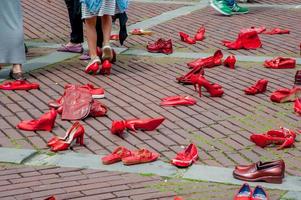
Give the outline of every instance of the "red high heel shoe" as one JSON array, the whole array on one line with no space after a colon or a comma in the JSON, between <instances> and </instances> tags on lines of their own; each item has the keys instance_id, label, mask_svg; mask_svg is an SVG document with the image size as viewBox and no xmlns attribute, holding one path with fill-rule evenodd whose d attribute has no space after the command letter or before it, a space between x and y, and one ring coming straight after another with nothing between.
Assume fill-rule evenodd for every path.
<instances>
[{"instance_id":1,"label":"red high heel shoe","mask_svg":"<svg viewBox=\"0 0 301 200\"><path fill-rule=\"evenodd\" d=\"M163 101L159 104L162 106L169 106L186 105L192 105L196 104L196 100L193 98L189 96L170 96L172 97L168 97L161 99Z\"/></svg>"},{"instance_id":2,"label":"red high heel shoe","mask_svg":"<svg viewBox=\"0 0 301 200\"><path fill-rule=\"evenodd\" d=\"M52 130L54 126L57 113L54 109L51 109L51 111L42 115L39 119L30 120L26 120L21 122L17 125L17 128L22 130L29 131L52 131Z\"/></svg>"},{"instance_id":3,"label":"red high heel shoe","mask_svg":"<svg viewBox=\"0 0 301 200\"><path fill-rule=\"evenodd\" d=\"M268 82L269 81L265 79L261 79L257 81L256 84L250 87L245 89L244 92L245 90L245 94L250 95L254 95L260 93L264 93L266 90Z\"/></svg>"},{"instance_id":4,"label":"red high heel shoe","mask_svg":"<svg viewBox=\"0 0 301 200\"><path fill-rule=\"evenodd\" d=\"M34 89L39 89L39 87L40 87L38 83L31 83L25 80L17 80L13 81L9 81L5 82L2 84L0 84L0 89L5 90L26 90L26 91Z\"/></svg>"},{"instance_id":5,"label":"red high heel shoe","mask_svg":"<svg viewBox=\"0 0 301 200\"><path fill-rule=\"evenodd\" d=\"M152 131L156 129L165 119L164 117L158 117L160 118L141 119L137 119L118 121L114 121L112 122L111 133L119 136L122 137L123 132L126 128L132 131L136 132L137 128L138 129L146 131Z\"/></svg>"},{"instance_id":6,"label":"red high heel shoe","mask_svg":"<svg viewBox=\"0 0 301 200\"><path fill-rule=\"evenodd\" d=\"M66 141L66 140L70 135L70 133L74 130L72 129L79 128L77 127L81 125L80 124L77 120L67 131L64 137L59 137L55 136L50 139L47 144L49 146L51 146L58 142L59 140Z\"/></svg>"},{"instance_id":7,"label":"red high heel shoe","mask_svg":"<svg viewBox=\"0 0 301 200\"><path fill-rule=\"evenodd\" d=\"M215 55L205 58L201 58L191 62L187 63L187 66L190 68L204 67L205 68L211 68L222 64L222 62L223 54L221 50L217 50L214 54Z\"/></svg>"},{"instance_id":8,"label":"red high heel shoe","mask_svg":"<svg viewBox=\"0 0 301 200\"><path fill-rule=\"evenodd\" d=\"M79 124L79 125L73 128L69 135L66 139L67 140L58 140L56 143L52 144L51 151L55 151L54 152L66 150L70 147L73 141L76 140L76 143L81 145L82 147L84 144L84 135L85 131L83 126Z\"/></svg>"},{"instance_id":9,"label":"red high heel shoe","mask_svg":"<svg viewBox=\"0 0 301 200\"><path fill-rule=\"evenodd\" d=\"M197 80L195 80L194 86L196 90L196 86L197 84L199 88L198 89L199 95L201 98L201 88L203 87L207 88L206 89L209 93L211 97L221 97L223 95L224 91L223 91L221 86L217 84L212 84L202 76L199 76Z\"/></svg>"},{"instance_id":10,"label":"red high heel shoe","mask_svg":"<svg viewBox=\"0 0 301 200\"><path fill-rule=\"evenodd\" d=\"M205 37L205 27L203 26L201 26L197 32L194 38L196 41L202 41Z\"/></svg>"},{"instance_id":11,"label":"red high heel shoe","mask_svg":"<svg viewBox=\"0 0 301 200\"><path fill-rule=\"evenodd\" d=\"M224 66L231 68L229 69L235 69L236 57L233 55L228 56L223 62Z\"/></svg>"},{"instance_id":12,"label":"red high heel shoe","mask_svg":"<svg viewBox=\"0 0 301 200\"><path fill-rule=\"evenodd\" d=\"M190 145L183 150L184 151L179 152L175 158L171 161L172 164L178 167L187 167L191 165L198 159L198 150L196 146L197 145L191 144Z\"/></svg>"},{"instance_id":13,"label":"red high heel shoe","mask_svg":"<svg viewBox=\"0 0 301 200\"><path fill-rule=\"evenodd\" d=\"M196 42L197 41L193 38L192 38L187 34L183 32L179 32L179 33L181 40L181 41L185 42L189 44L195 44Z\"/></svg>"},{"instance_id":14,"label":"red high heel shoe","mask_svg":"<svg viewBox=\"0 0 301 200\"><path fill-rule=\"evenodd\" d=\"M120 146L119 147L115 149L112 153L106 156L102 157L102 163L105 165L107 165L115 163L120 161L124 158L131 156L133 153L133 152L124 147Z\"/></svg>"},{"instance_id":15,"label":"red high heel shoe","mask_svg":"<svg viewBox=\"0 0 301 200\"><path fill-rule=\"evenodd\" d=\"M194 77L197 77L201 75L204 75L204 68L201 66L197 66L199 67L194 68L185 75L181 76L182 77L177 77L176 79L179 83L186 84L193 84L192 81L193 78L194 80Z\"/></svg>"},{"instance_id":16,"label":"red high heel shoe","mask_svg":"<svg viewBox=\"0 0 301 200\"><path fill-rule=\"evenodd\" d=\"M109 60L104 60L102 64L102 67L100 71L101 74L105 74L110 75L110 70L111 72L112 65Z\"/></svg>"},{"instance_id":17,"label":"red high heel shoe","mask_svg":"<svg viewBox=\"0 0 301 200\"><path fill-rule=\"evenodd\" d=\"M292 58L277 57L271 60L267 60L264 62L264 66L267 68L280 69L288 69L295 68L296 66L296 60Z\"/></svg>"}]
</instances>

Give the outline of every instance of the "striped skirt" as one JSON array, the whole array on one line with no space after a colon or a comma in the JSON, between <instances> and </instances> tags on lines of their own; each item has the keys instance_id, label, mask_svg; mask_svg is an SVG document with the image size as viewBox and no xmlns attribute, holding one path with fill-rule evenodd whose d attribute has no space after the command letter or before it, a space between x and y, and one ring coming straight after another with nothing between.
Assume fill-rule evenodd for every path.
<instances>
[{"instance_id":1,"label":"striped skirt","mask_svg":"<svg viewBox=\"0 0 301 200\"><path fill-rule=\"evenodd\" d=\"M119 12L118 5L117 7L116 0L103 0L102 2L102 6L100 8L99 12L96 14L91 14L87 8L85 3L82 3L82 19L90 18L96 16L101 16L108 15L112 16Z\"/></svg>"}]
</instances>

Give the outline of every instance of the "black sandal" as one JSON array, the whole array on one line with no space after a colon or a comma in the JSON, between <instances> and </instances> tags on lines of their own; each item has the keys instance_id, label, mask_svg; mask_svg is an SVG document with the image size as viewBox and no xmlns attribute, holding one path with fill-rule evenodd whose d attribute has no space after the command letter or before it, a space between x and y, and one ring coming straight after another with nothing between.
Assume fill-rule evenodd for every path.
<instances>
[{"instance_id":1,"label":"black sandal","mask_svg":"<svg viewBox=\"0 0 301 200\"><path fill-rule=\"evenodd\" d=\"M25 78L23 73L21 72L19 72L15 73L11 70L9 74L10 78L16 80L26 80L26 78Z\"/></svg>"}]
</instances>

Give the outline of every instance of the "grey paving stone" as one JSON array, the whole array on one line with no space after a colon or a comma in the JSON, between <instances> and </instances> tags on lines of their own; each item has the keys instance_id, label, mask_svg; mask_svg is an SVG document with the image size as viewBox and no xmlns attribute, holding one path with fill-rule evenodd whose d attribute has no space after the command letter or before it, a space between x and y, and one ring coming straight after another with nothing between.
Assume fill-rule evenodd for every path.
<instances>
[{"instance_id":1,"label":"grey paving stone","mask_svg":"<svg viewBox=\"0 0 301 200\"><path fill-rule=\"evenodd\" d=\"M24 160L33 155L38 151L34 150L28 149L23 149L7 148L1 147L0 150L0 162L4 162L11 163L21 164Z\"/></svg>"}]
</instances>

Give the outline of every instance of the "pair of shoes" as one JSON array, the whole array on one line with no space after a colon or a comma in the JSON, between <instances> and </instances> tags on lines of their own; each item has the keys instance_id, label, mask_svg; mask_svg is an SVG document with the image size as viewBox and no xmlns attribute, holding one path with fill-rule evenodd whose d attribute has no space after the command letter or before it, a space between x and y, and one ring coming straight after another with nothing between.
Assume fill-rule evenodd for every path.
<instances>
[{"instance_id":1,"label":"pair of shoes","mask_svg":"<svg viewBox=\"0 0 301 200\"><path fill-rule=\"evenodd\" d=\"M120 137L122 137L124 130L126 129L130 130L134 132L138 129L145 131L152 131L156 129L165 119L164 117L160 117L158 118L140 119L135 119L118 121L114 121L112 122L111 133Z\"/></svg>"},{"instance_id":2,"label":"pair of shoes","mask_svg":"<svg viewBox=\"0 0 301 200\"><path fill-rule=\"evenodd\" d=\"M262 33L265 34L272 35L277 34L288 34L291 32L289 30L285 29L278 28L274 28L270 31L266 31Z\"/></svg>"},{"instance_id":3,"label":"pair of shoes","mask_svg":"<svg viewBox=\"0 0 301 200\"><path fill-rule=\"evenodd\" d=\"M72 45L60 45L62 46L58 48L57 51L64 52L78 53L82 53L83 51L83 49L82 44L74 44Z\"/></svg>"},{"instance_id":4,"label":"pair of shoes","mask_svg":"<svg viewBox=\"0 0 301 200\"><path fill-rule=\"evenodd\" d=\"M107 165L122 161L124 165L131 165L145 163L152 162L158 159L159 155L160 154L154 153L146 149L141 149L137 151L131 151L124 147L120 146L121 147L116 148L112 153L102 158L102 163L106 165Z\"/></svg>"},{"instance_id":5,"label":"pair of shoes","mask_svg":"<svg viewBox=\"0 0 301 200\"><path fill-rule=\"evenodd\" d=\"M18 129L28 131L52 131L52 130L54 126L57 114L57 112L53 109L51 109L50 112L44 114L38 119L21 121L17 126Z\"/></svg>"},{"instance_id":6,"label":"pair of shoes","mask_svg":"<svg viewBox=\"0 0 301 200\"><path fill-rule=\"evenodd\" d=\"M179 32L179 33L181 40L182 41L189 44L195 44L197 40L198 41L202 41L205 37L205 30L204 26L201 26L198 30L194 37L192 38L187 34L183 32Z\"/></svg>"},{"instance_id":7,"label":"pair of shoes","mask_svg":"<svg viewBox=\"0 0 301 200\"><path fill-rule=\"evenodd\" d=\"M237 50L238 49L256 49L262 47L262 44L257 32L257 31L254 30L245 29L241 30L237 37L236 41L232 41L224 40L222 41L223 45L227 47L229 49Z\"/></svg>"},{"instance_id":8,"label":"pair of shoes","mask_svg":"<svg viewBox=\"0 0 301 200\"><path fill-rule=\"evenodd\" d=\"M227 67L231 69L235 69L236 57L233 55L228 56L224 61L223 64L226 68Z\"/></svg>"},{"instance_id":9,"label":"pair of shoes","mask_svg":"<svg viewBox=\"0 0 301 200\"><path fill-rule=\"evenodd\" d=\"M17 80L15 81L5 82L2 84L0 84L0 89L5 90L26 90L26 91L34 89L39 89L39 87L40 87L38 83L31 83L27 81L23 80Z\"/></svg>"},{"instance_id":10,"label":"pair of shoes","mask_svg":"<svg viewBox=\"0 0 301 200\"><path fill-rule=\"evenodd\" d=\"M76 143L82 145L84 145L84 135L85 131L83 126L77 121L68 129L64 137L52 137L48 142L47 144L50 148L51 146L51 151L55 151L54 152L66 150L71 146L72 142L76 139Z\"/></svg>"},{"instance_id":11,"label":"pair of shoes","mask_svg":"<svg viewBox=\"0 0 301 200\"><path fill-rule=\"evenodd\" d=\"M186 105L194 105L196 104L196 100L193 98L189 96L173 96L169 97L166 97L162 99L161 98L162 102L159 104L162 106L169 106Z\"/></svg>"},{"instance_id":12,"label":"pair of shoes","mask_svg":"<svg viewBox=\"0 0 301 200\"><path fill-rule=\"evenodd\" d=\"M294 84L297 85L301 85L301 70L297 70L296 74L295 75L295 80Z\"/></svg>"},{"instance_id":13,"label":"pair of shoes","mask_svg":"<svg viewBox=\"0 0 301 200\"><path fill-rule=\"evenodd\" d=\"M269 197L267 193L264 189L264 188L260 186L256 186L254 190L255 191L252 191L249 185L250 184L244 183L235 195L234 198L234 200L269 200Z\"/></svg>"},{"instance_id":14,"label":"pair of shoes","mask_svg":"<svg viewBox=\"0 0 301 200\"><path fill-rule=\"evenodd\" d=\"M255 182L258 181L263 181L269 183L278 183L278 184L282 183L282 179L284 178L285 166L285 164L283 160L276 160L278 161L264 162L259 162L248 165L240 165L236 166L233 172L233 174L234 178L245 181Z\"/></svg>"},{"instance_id":15,"label":"pair of shoes","mask_svg":"<svg viewBox=\"0 0 301 200\"><path fill-rule=\"evenodd\" d=\"M244 90L245 94L249 95L253 95L261 93L264 93L266 90L268 82L269 81L265 79L261 79L259 80L258 80L255 84L248 88L247 88Z\"/></svg>"},{"instance_id":16,"label":"pair of shoes","mask_svg":"<svg viewBox=\"0 0 301 200\"><path fill-rule=\"evenodd\" d=\"M285 88L279 89L272 93L270 97L271 101L279 103L289 102L293 102L298 98L300 97L301 93L301 88L299 87L295 87L291 89Z\"/></svg>"},{"instance_id":17,"label":"pair of shoes","mask_svg":"<svg viewBox=\"0 0 301 200\"><path fill-rule=\"evenodd\" d=\"M206 68L211 68L222 64L222 62L223 54L221 50L217 50L214 54L213 56L210 56L206 58L201 58L188 63L187 64L188 67L191 68L203 67Z\"/></svg>"},{"instance_id":18,"label":"pair of shoes","mask_svg":"<svg viewBox=\"0 0 301 200\"><path fill-rule=\"evenodd\" d=\"M141 29L132 29L134 30L130 31L130 34L133 35L151 35L154 33L152 31L148 31Z\"/></svg>"},{"instance_id":19,"label":"pair of shoes","mask_svg":"<svg viewBox=\"0 0 301 200\"><path fill-rule=\"evenodd\" d=\"M210 4L215 10L224 15L229 16L235 14L245 14L249 12L248 8L242 7L241 7L236 3L231 7L229 6L227 1L223 0L212 0Z\"/></svg>"},{"instance_id":20,"label":"pair of shoes","mask_svg":"<svg viewBox=\"0 0 301 200\"><path fill-rule=\"evenodd\" d=\"M262 147L263 148L270 145L281 145L276 149L279 150L293 146L296 138L296 133L290 130L285 128L281 128L281 130L271 130L265 133L261 134L253 134L250 136L250 140L253 142L258 146Z\"/></svg>"},{"instance_id":21,"label":"pair of shoes","mask_svg":"<svg viewBox=\"0 0 301 200\"><path fill-rule=\"evenodd\" d=\"M23 72L13 72L13 70L10 70L9 77L14 80L19 81L21 81L26 80L26 79Z\"/></svg>"},{"instance_id":22,"label":"pair of shoes","mask_svg":"<svg viewBox=\"0 0 301 200\"><path fill-rule=\"evenodd\" d=\"M173 52L173 48L171 39L167 40L165 40L161 38L159 39L155 42L153 43L149 43L147 44L147 48L148 52L153 53L158 53L171 54Z\"/></svg>"},{"instance_id":23,"label":"pair of shoes","mask_svg":"<svg viewBox=\"0 0 301 200\"><path fill-rule=\"evenodd\" d=\"M277 57L271 60L267 60L264 62L264 66L267 68L280 69L288 69L295 68L296 66L296 60L292 58Z\"/></svg>"},{"instance_id":24,"label":"pair of shoes","mask_svg":"<svg viewBox=\"0 0 301 200\"><path fill-rule=\"evenodd\" d=\"M179 167L187 167L193 164L198 158L198 151L197 146L191 143L191 144L182 151L177 154L175 158L171 160L171 163L176 166Z\"/></svg>"},{"instance_id":25,"label":"pair of shoes","mask_svg":"<svg viewBox=\"0 0 301 200\"><path fill-rule=\"evenodd\" d=\"M201 97L201 88L204 87L209 93L211 97L221 97L224 93L224 92L222 88L223 87L218 84L214 83L214 84L211 83L201 75L197 77L195 77L192 81L194 85L196 91L197 89L197 85L198 87L199 96Z\"/></svg>"}]
</instances>

